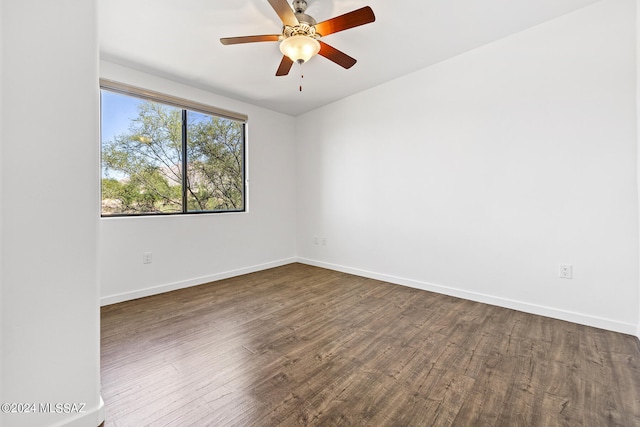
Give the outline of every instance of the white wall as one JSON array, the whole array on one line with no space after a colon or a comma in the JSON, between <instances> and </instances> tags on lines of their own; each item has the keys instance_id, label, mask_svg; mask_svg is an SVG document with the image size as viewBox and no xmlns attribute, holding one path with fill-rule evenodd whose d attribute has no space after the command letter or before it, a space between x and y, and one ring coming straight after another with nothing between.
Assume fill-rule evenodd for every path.
<instances>
[{"instance_id":1,"label":"white wall","mask_svg":"<svg viewBox=\"0 0 640 427\"><path fill-rule=\"evenodd\" d=\"M116 65L102 60L100 67L101 77L247 114L248 174L248 213L126 218L102 218L100 237L102 303L107 304L206 282L293 262L296 254L295 155L294 118ZM142 264L142 252L153 252L153 264Z\"/></svg>"},{"instance_id":2,"label":"white wall","mask_svg":"<svg viewBox=\"0 0 640 427\"><path fill-rule=\"evenodd\" d=\"M527 311L635 334L638 322L638 211L635 76L635 8L633 0L607 0L312 112L298 118L298 255L305 262ZM573 280L558 278L558 263L573 263Z\"/></svg>"},{"instance_id":3,"label":"white wall","mask_svg":"<svg viewBox=\"0 0 640 427\"><path fill-rule=\"evenodd\" d=\"M63 2L44 0L4 0L1 26L3 47L2 96L2 193L2 270L0 274L3 287L3 402L66 403L83 403L85 412L80 414L31 413L27 414L4 414L2 418L5 426L96 426L102 421L101 402L99 391L99 303L97 266L98 194L98 119L96 3L90 0L67 0Z\"/></svg>"},{"instance_id":4,"label":"white wall","mask_svg":"<svg viewBox=\"0 0 640 427\"><path fill-rule=\"evenodd\" d=\"M637 77L636 82L636 110L637 116L636 125L636 129L638 140L638 145L640 148L640 8L636 3L636 73ZM636 333L636 337L640 338L640 312L639 314L638 325ZM640 190L640 166L638 168L639 192ZM638 164L640 165L640 149L638 155ZM640 299L638 303L640 305Z\"/></svg>"},{"instance_id":5,"label":"white wall","mask_svg":"<svg viewBox=\"0 0 640 427\"><path fill-rule=\"evenodd\" d=\"M3 340L4 332L3 283L3 257L3 245L0 244L0 402L4 402L4 395L3 391L4 387L3 373L4 361L4 349ZM3 77L3 32L0 28L0 166L3 166L3 147L4 143L3 114L3 86L4 82ZM3 230L3 175L0 171L0 242L4 241ZM0 0L0 23L3 23L3 0ZM4 424L0 415L0 427Z\"/></svg>"}]
</instances>

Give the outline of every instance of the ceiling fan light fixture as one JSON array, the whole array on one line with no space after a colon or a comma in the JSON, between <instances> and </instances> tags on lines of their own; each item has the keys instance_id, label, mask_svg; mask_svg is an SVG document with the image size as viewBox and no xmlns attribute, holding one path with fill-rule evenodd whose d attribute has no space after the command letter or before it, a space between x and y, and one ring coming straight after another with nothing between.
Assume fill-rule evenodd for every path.
<instances>
[{"instance_id":1,"label":"ceiling fan light fixture","mask_svg":"<svg viewBox=\"0 0 640 427\"><path fill-rule=\"evenodd\" d=\"M294 35L283 40L280 44L280 51L294 62L303 63L307 61L314 56L320 51L320 43L313 37L302 35Z\"/></svg>"}]
</instances>

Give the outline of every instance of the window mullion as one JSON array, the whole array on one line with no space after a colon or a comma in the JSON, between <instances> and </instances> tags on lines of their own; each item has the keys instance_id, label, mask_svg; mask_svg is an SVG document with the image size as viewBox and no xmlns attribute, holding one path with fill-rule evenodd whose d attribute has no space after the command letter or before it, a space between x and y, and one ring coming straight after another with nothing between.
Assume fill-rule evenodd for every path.
<instances>
[{"instance_id":1,"label":"window mullion","mask_svg":"<svg viewBox=\"0 0 640 427\"><path fill-rule=\"evenodd\" d=\"M187 136L188 138L187 130L187 110L183 109L182 112L182 199L183 213L188 212L187 199L187 182L188 178L187 173L188 168L187 167Z\"/></svg>"}]
</instances>

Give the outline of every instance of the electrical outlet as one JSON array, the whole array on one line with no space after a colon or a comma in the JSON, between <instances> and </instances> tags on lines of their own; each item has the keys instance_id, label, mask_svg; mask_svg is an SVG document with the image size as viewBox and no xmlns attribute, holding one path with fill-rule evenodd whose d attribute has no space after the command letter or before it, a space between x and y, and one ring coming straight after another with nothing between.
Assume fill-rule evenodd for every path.
<instances>
[{"instance_id":1,"label":"electrical outlet","mask_svg":"<svg viewBox=\"0 0 640 427\"><path fill-rule=\"evenodd\" d=\"M559 267L559 277L561 278L568 279L572 279L572 265L570 264L560 264Z\"/></svg>"},{"instance_id":2,"label":"electrical outlet","mask_svg":"<svg viewBox=\"0 0 640 427\"><path fill-rule=\"evenodd\" d=\"M148 264L152 263L152 252L144 252L143 255L142 260L143 264Z\"/></svg>"},{"instance_id":3,"label":"electrical outlet","mask_svg":"<svg viewBox=\"0 0 640 427\"><path fill-rule=\"evenodd\" d=\"M327 238L325 237L323 237L322 240L322 245L325 246L326 246L327 242Z\"/></svg>"}]
</instances>

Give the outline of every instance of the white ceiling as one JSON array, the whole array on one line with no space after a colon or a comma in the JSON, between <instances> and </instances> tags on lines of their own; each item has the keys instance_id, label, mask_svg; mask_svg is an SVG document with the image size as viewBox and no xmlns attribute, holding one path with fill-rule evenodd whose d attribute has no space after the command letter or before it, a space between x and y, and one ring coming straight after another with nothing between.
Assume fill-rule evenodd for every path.
<instances>
[{"instance_id":1,"label":"white ceiling","mask_svg":"<svg viewBox=\"0 0 640 427\"><path fill-rule=\"evenodd\" d=\"M170 79L256 105L295 116L449 58L598 1L594 0L351 0L308 0L307 13L319 22L368 5L375 11L376 22L324 37L323 41L357 59L358 63L347 71L319 55L304 65L304 91L299 93L300 71L296 63L287 77L275 77L281 58L277 43L259 43L224 46L218 40L222 37L279 33L282 25L277 15L266 0L98 0L100 52L102 59Z\"/></svg>"}]
</instances>

